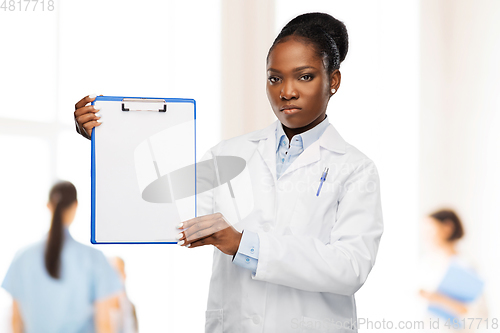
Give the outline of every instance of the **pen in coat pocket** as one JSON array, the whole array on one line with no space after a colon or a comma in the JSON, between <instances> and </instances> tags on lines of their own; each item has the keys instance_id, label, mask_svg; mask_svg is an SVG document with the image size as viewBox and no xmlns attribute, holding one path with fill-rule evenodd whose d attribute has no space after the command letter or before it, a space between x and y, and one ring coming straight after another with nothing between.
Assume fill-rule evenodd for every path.
<instances>
[{"instance_id":1,"label":"pen in coat pocket","mask_svg":"<svg viewBox=\"0 0 500 333\"><path fill-rule=\"evenodd\" d=\"M319 194L321 190L323 182L326 180L326 177L328 173L329 168L325 168L325 170L322 175L321 180L316 196L319 196Z\"/></svg>"}]
</instances>

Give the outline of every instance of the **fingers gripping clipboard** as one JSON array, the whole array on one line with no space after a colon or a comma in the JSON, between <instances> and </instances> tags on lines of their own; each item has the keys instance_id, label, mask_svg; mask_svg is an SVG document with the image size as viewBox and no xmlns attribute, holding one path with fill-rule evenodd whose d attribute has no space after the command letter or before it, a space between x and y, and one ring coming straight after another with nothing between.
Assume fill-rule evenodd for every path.
<instances>
[{"instance_id":1,"label":"fingers gripping clipboard","mask_svg":"<svg viewBox=\"0 0 500 333\"><path fill-rule=\"evenodd\" d=\"M91 172L92 180L91 242L95 244L108 243L177 243L175 237L178 233L176 227L182 220L196 216L196 104L194 99L97 96L92 104L99 108L103 125L94 128L91 139L92 145Z\"/></svg>"}]
</instances>

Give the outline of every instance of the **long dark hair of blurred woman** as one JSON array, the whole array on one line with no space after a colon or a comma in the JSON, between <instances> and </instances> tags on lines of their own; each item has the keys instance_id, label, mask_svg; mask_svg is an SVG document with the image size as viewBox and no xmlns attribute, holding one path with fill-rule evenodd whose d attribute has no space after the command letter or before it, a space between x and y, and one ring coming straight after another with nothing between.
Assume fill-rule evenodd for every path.
<instances>
[{"instance_id":1,"label":"long dark hair of blurred woman","mask_svg":"<svg viewBox=\"0 0 500 333\"><path fill-rule=\"evenodd\" d=\"M54 185L50 191L48 207L53 212L52 219L45 251L45 266L50 276L56 279L60 278L60 268L61 262L60 257L64 239L63 214L70 214L74 215L76 211L77 201L77 192L75 186L71 183L67 181L63 181Z\"/></svg>"}]
</instances>

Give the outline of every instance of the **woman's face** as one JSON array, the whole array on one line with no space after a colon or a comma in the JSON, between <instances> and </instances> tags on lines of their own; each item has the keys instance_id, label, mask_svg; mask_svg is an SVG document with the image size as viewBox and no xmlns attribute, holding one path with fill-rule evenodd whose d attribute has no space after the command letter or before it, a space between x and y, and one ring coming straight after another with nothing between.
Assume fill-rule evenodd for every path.
<instances>
[{"instance_id":1,"label":"woman's face","mask_svg":"<svg viewBox=\"0 0 500 333\"><path fill-rule=\"evenodd\" d=\"M425 236L430 238L434 243L439 245L447 243L449 238L453 232L453 225L451 222L443 223L431 217L427 217L425 223L425 229L426 234Z\"/></svg>"},{"instance_id":2,"label":"woman's face","mask_svg":"<svg viewBox=\"0 0 500 333\"><path fill-rule=\"evenodd\" d=\"M276 45L269 55L267 66L267 95L273 110L278 119L286 127L299 130L294 132L300 133L314 127L324 119L332 88L338 89L340 82L340 72L337 70L329 77L322 60L315 52L313 45L297 38L291 38Z\"/></svg>"}]
</instances>

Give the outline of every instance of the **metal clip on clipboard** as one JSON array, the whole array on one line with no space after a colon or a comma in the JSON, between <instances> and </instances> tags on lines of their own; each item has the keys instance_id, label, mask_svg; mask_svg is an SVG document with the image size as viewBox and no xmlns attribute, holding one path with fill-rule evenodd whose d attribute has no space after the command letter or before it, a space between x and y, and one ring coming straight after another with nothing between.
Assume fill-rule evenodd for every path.
<instances>
[{"instance_id":1,"label":"metal clip on clipboard","mask_svg":"<svg viewBox=\"0 0 500 333\"><path fill-rule=\"evenodd\" d=\"M124 98L121 103L122 107L122 111L147 111L162 112L166 112L167 108L167 102L163 99L156 99L134 98Z\"/></svg>"}]
</instances>

